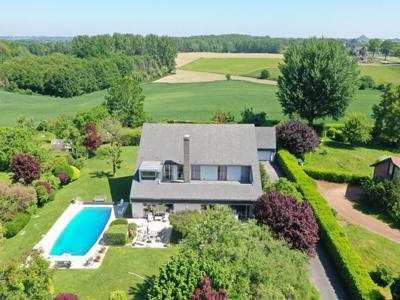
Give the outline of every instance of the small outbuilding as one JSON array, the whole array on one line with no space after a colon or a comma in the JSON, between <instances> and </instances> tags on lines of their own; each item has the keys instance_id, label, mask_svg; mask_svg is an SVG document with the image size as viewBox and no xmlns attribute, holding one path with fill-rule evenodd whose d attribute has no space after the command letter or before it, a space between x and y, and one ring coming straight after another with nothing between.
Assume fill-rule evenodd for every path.
<instances>
[{"instance_id":1,"label":"small outbuilding","mask_svg":"<svg viewBox=\"0 0 400 300\"><path fill-rule=\"evenodd\" d=\"M374 167L374 175L373 173L374 178L390 180L392 180L395 178L400 177L400 158L398 157L392 157L392 156L381 160L371 165L371 167Z\"/></svg>"}]
</instances>

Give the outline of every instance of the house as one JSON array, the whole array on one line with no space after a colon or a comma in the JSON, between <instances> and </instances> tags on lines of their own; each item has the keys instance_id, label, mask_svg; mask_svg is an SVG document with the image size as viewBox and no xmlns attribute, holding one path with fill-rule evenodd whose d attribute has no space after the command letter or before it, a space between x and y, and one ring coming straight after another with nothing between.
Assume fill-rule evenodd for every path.
<instances>
[{"instance_id":1,"label":"house","mask_svg":"<svg viewBox=\"0 0 400 300\"><path fill-rule=\"evenodd\" d=\"M391 180L397 177L400 177L400 158L398 157L388 157L375 163L370 166L375 168L374 169L374 175L373 173L374 178L385 179Z\"/></svg>"},{"instance_id":2,"label":"house","mask_svg":"<svg viewBox=\"0 0 400 300\"><path fill-rule=\"evenodd\" d=\"M259 164L259 160L273 161L276 150L275 127L263 127L259 128L249 124L144 124L142 132L135 173L132 182L130 197L133 218L146 217L149 212L155 214L189 209L194 210L200 210L215 204L220 204L232 207L240 217L247 217L252 215L253 205L262 192Z\"/></svg>"}]
</instances>

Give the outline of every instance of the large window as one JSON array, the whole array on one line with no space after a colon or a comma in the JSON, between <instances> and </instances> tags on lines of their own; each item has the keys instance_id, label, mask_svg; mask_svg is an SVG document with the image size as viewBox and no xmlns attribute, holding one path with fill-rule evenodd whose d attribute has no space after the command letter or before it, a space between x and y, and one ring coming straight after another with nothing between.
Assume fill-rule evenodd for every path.
<instances>
[{"instance_id":1,"label":"large window","mask_svg":"<svg viewBox=\"0 0 400 300\"><path fill-rule=\"evenodd\" d=\"M155 179L156 177L156 172L154 171L141 171L141 178L146 179Z\"/></svg>"},{"instance_id":2,"label":"large window","mask_svg":"<svg viewBox=\"0 0 400 300\"><path fill-rule=\"evenodd\" d=\"M192 165L191 168L191 179L194 180L198 180L202 179L200 177L200 165Z\"/></svg>"},{"instance_id":3,"label":"large window","mask_svg":"<svg viewBox=\"0 0 400 300\"><path fill-rule=\"evenodd\" d=\"M393 176L394 172L394 164L391 162L389 162L388 174L391 176Z\"/></svg>"},{"instance_id":4,"label":"large window","mask_svg":"<svg viewBox=\"0 0 400 300\"><path fill-rule=\"evenodd\" d=\"M164 165L163 176L163 181L171 181L172 179L172 165Z\"/></svg>"},{"instance_id":5,"label":"large window","mask_svg":"<svg viewBox=\"0 0 400 300\"><path fill-rule=\"evenodd\" d=\"M227 166L218 166L218 180L221 181L226 181L227 179Z\"/></svg>"}]
</instances>

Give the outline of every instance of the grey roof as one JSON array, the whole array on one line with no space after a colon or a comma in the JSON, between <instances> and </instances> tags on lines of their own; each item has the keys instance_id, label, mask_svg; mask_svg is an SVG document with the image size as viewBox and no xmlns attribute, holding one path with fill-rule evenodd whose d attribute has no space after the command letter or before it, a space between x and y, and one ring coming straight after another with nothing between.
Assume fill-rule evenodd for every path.
<instances>
[{"instance_id":1,"label":"grey roof","mask_svg":"<svg viewBox=\"0 0 400 300\"><path fill-rule=\"evenodd\" d=\"M256 128L251 124L155 124L145 123L143 127L136 167L138 168L143 161L172 161L183 165L183 138L186 134L190 135L190 163L206 165L247 165L252 167L253 184L243 184L224 182L209 182L205 183L193 181L189 183L160 183L156 180L146 180L138 181L137 176L133 179L130 197L133 200L143 201L148 200L166 200L183 201L208 200L231 201L255 201L262 192L257 152L258 144L265 145L272 149L274 144L264 141L265 136L274 136L275 131L261 132L262 141L258 142L256 136Z\"/></svg>"},{"instance_id":2,"label":"grey roof","mask_svg":"<svg viewBox=\"0 0 400 300\"><path fill-rule=\"evenodd\" d=\"M257 148L260 149L276 149L276 128L274 127L255 127L256 132Z\"/></svg>"}]
</instances>

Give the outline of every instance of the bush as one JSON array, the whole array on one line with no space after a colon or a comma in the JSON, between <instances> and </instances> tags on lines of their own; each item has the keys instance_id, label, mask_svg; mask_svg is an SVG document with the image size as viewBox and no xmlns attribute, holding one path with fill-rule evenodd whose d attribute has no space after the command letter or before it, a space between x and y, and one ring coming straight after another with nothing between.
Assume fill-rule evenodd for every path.
<instances>
[{"instance_id":1,"label":"bush","mask_svg":"<svg viewBox=\"0 0 400 300\"><path fill-rule=\"evenodd\" d=\"M259 167L260 171L261 181L262 189L264 190L267 186L269 182L269 177L266 171L265 170L264 165L261 163L259 163Z\"/></svg>"},{"instance_id":2,"label":"bush","mask_svg":"<svg viewBox=\"0 0 400 300\"><path fill-rule=\"evenodd\" d=\"M26 226L29 221L31 216L29 214L20 212L22 213L17 213L13 219L9 222L5 223L5 236L6 238L10 238L14 236L19 232Z\"/></svg>"},{"instance_id":3,"label":"bush","mask_svg":"<svg viewBox=\"0 0 400 300\"><path fill-rule=\"evenodd\" d=\"M222 289L213 289L211 282L211 281L207 275L204 278L203 282L201 283L199 287L197 287L193 295L187 300L226 300L228 299L226 290Z\"/></svg>"},{"instance_id":4,"label":"bush","mask_svg":"<svg viewBox=\"0 0 400 300\"><path fill-rule=\"evenodd\" d=\"M259 79L268 79L270 77L270 73L269 72L267 69L263 69L265 70L262 70L260 74Z\"/></svg>"},{"instance_id":5,"label":"bush","mask_svg":"<svg viewBox=\"0 0 400 300\"><path fill-rule=\"evenodd\" d=\"M52 189L51 185L47 182L46 182L39 181L35 182L35 187L40 187L38 186L44 187L48 195L50 195L52 191Z\"/></svg>"},{"instance_id":6,"label":"bush","mask_svg":"<svg viewBox=\"0 0 400 300\"><path fill-rule=\"evenodd\" d=\"M298 155L309 152L313 151L319 146L320 140L313 128L307 125L300 121L296 120L292 120L290 121L286 121L281 123L276 127L278 144L282 147L288 150L293 154Z\"/></svg>"},{"instance_id":7,"label":"bush","mask_svg":"<svg viewBox=\"0 0 400 300\"><path fill-rule=\"evenodd\" d=\"M372 127L369 123L369 121L366 115L361 113L353 113L347 117L346 116L345 125L343 131L345 138L352 144L365 144L371 140L371 135Z\"/></svg>"},{"instance_id":8,"label":"bush","mask_svg":"<svg viewBox=\"0 0 400 300\"><path fill-rule=\"evenodd\" d=\"M128 229L126 224L119 224L121 225L116 225L110 226L104 235L108 244L108 245L117 246L121 246L125 245L128 241L127 237L128 235Z\"/></svg>"},{"instance_id":9,"label":"bush","mask_svg":"<svg viewBox=\"0 0 400 300\"><path fill-rule=\"evenodd\" d=\"M361 185L365 180L369 178L368 176L353 173L349 172L332 170L322 169L310 167L304 167L303 170L306 174L315 179L338 183L348 183L357 185Z\"/></svg>"},{"instance_id":10,"label":"bush","mask_svg":"<svg viewBox=\"0 0 400 300\"><path fill-rule=\"evenodd\" d=\"M85 136L83 143L83 144L86 148L89 154L94 154L99 146L101 145L101 140L98 134L97 133L97 129L95 124L85 124L84 128Z\"/></svg>"},{"instance_id":11,"label":"bush","mask_svg":"<svg viewBox=\"0 0 400 300\"><path fill-rule=\"evenodd\" d=\"M35 158L35 157L31 155L26 153L21 153L23 154L18 154L13 156L12 161L12 171L14 172L14 176L15 180L23 179L26 184L30 184L34 180L40 178L40 173L41 169L39 160Z\"/></svg>"},{"instance_id":12,"label":"bush","mask_svg":"<svg viewBox=\"0 0 400 300\"><path fill-rule=\"evenodd\" d=\"M75 181L75 180L79 179L80 175L80 171L77 167L73 166L69 166L72 172L70 173L72 174L70 179L71 181Z\"/></svg>"},{"instance_id":13,"label":"bush","mask_svg":"<svg viewBox=\"0 0 400 300\"><path fill-rule=\"evenodd\" d=\"M118 218L114 220L110 223L109 227L110 226L119 225L129 224L128 223L127 219L123 218Z\"/></svg>"},{"instance_id":14,"label":"bush","mask_svg":"<svg viewBox=\"0 0 400 300\"><path fill-rule=\"evenodd\" d=\"M228 73L225 75L226 79L227 80L229 80L227 81L231 80L231 74Z\"/></svg>"},{"instance_id":15,"label":"bush","mask_svg":"<svg viewBox=\"0 0 400 300\"><path fill-rule=\"evenodd\" d=\"M310 204L313 210L319 226L320 237L325 246L333 262L336 266L343 281L347 286L351 295L355 299L382 299L382 296L377 287L372 280L361 259L351 246L343 230L338 223L331 209L324 198L318 193L316 183L306 174L298 164L295 157L285 150L278 151L278 159L283 169L288 177L299 185L300 190L305 198Z\"/></svg>"},{"instance_id":16,"label":"bush","mask_svg":"<svg viewBox=\"0 0 400 300\"><path fill-rule=\"evenodd\" d=\"M262 126L266 123L267 115L265 112L254 113L252 108L245 108L241 113L241 119L240 123L245 124L253 124L256 126Z\"/></svg>"},{"instance_id":17,"label":"bush","mask_svg":"<svg viewBox=\"0 0 400 300\"><path fill-rule=\"evenodd\" d=\"M375 83L372 77L368 75L363 75L365 76L360 77L360 81L359 88L361 90L370 89L374 89L375 87Z\"/></svg>"},{"instance_id":18,"label":"bush","mask_svg":"<svg viewBox=\"0 0 400 300\"><path fill-rule=\"evenodd\" d=\"M392 296L393 300L400 300L400 277L397 279L391 284L390 289Z\"/></svg>"},{"instance_id":19,"label":"bush","mask_svg":"<svg viewBox=\"0 0 400 300\"><path fill-rule=\"evenodd\" d=\"M375 271L371 272L371 277L375 283L377 283L379 286L384 287L388 286L393 280L395 276L395 275L387 266L383 265L378 265Z\"/></svg>"},{"instance_id":20,"label":"bush","mask_svg":"<svg viewBox=\"0 0 400 300\"><path fill-rule=\"evenodd\" d=\"M72 173L74 172L72 168L67 164L65 165L61 165L57 166L54 170L54 174L59 177L58 175L62 173L63 173L67 176L68 180L68 182L71 181L72 178L74 174Z\"/></svg>"},{"instance_id":21,"label":"bush","mask_svg":"<svg viewBox=\"0 0 400 300\"><path fill-rule=\"evenodd\" d=\"M302 195L299 191L298 189L298 185L292 182L285 178L280 178L279 180L266 186L265 191L264 189L265 192L272 191L276 191L284 195L292 196L298 200L299 201L303 200L303 196Z\"/></svg>"},{"instance_id":22,"label":"bush","mask_svg":"<svg viewBox=\"0 0 400 300\"><path fill-rule=\"evenodd\" d=\"M120 138L121 140L121 144L124 146L137 146L140 144L141 132L142 132L141 128L123 128L122 133Z\"/></svg>"},{"instance_id":23,"label":"bush","mask_svg":"<svg viewBox=\"0 0 400 300\"><path fill-rule=\"evenodd\" d=\"M43 186L36 186L37 206L42 206L49 201L49 196L50 196L47 192L46 188Z\"/></svg>"},{"instance_id":24,"label":"bush","mask_svg":"<svg viewBox=\"0 0 400 300\"><path fill-rule=\"evenodd\" d=\"M229 123L233 123L235 118L234 119L234 115L229 112L226 112L220 109L218 109L214 114L211 119L214 123L221 124Z\"/></svg>"},{"instance_id":25,"label":"bush","mask_svg":"<svg viewBox=\"0 0 400 300\"><path fill-rule=\"evenodd\" d=\"M254 208L254 215L258 222L269 226L274 234L275 238L286 240L292 247L298 249L307 253L308 255L313 256L316 254L316 244L318 240L318 227L312 211L308 203L304 201L298 202L293 196L285 195L275 191L271 191L264 194L257 199Z\"/></svg>"},{"instance_id":26,"label":"bush","mask_svg":"<svg viewBox=\"0 0 400 300\"><path fill-rule=\"evenodd\" d=\"M10 186L0 181L0 219L7 221L11 216L11 219L16 212L24 212L28 210L32 206L37 203L36 194L34 187L29 186L25 186L21 184L15 184Z\"/></svg>"},{"instance_id":27,"label":"bush","mask_svg":"<svg viewBox=\"0 0 400 300\"><path fill-rule=\"evenodd\" d=\"M67 185L69 183L69 179L67 174L63 172L61 172L57 174L58 179L59 178L61 186L62 185Z\"/></svg>"},{"instance_id":28,"label":"bush","mask_svg":"<svg viewBox=\"0 0 400 300\"><path fill-rule=\"evenodd\" d=\"M60 294L52 300L79 300L78 296L74 295L76 294L66 293L62 293Z\"/></svg>"},{"instance_id":29,"label":"bush","mask_svg":"<svg viewBox=\"0 0 400 300\"><path fill-rule=\"evenodd\" d=\"M58 190L60 185L60 179L52 174L53 173L45 173L41 175L37 182L45 182L49 184L51 188L51 191L55 191L54 192Z\"/></svg>"},{"instance_id":30,"label":"bush","mask_svg":"<svg viewBox=\"0 0 400 300\"><path fill-rule=\"evenodd\" d=\"M128 238L131 240L136 236L137 232L137 225L134 223L129 223L128 226Z\"/></svg>"},{"instance_id":31,"label":"bush","mask_svg":"<svg viewBox=\"0 0 400 300\"><path fill-rule=\"evenodd\" d=\"M201 215L200 211L194 210L185 210L178 212L172 213L169 217L170 224L172 225L174 231L177 235L179 239L183 238L189 233L193 223L200 219Z\"/></svg>"},{"instance_id":32,"label":"bush","mask_svg":"<svg viewBox=\"0 0 400 300\"><path fill-rule=\"evenodd\" d=\"M115 290L117 291L113 291L110 293L109 300L128 300L128 297L125 291L121 290Z\"/></svg>"}]
</instances>

